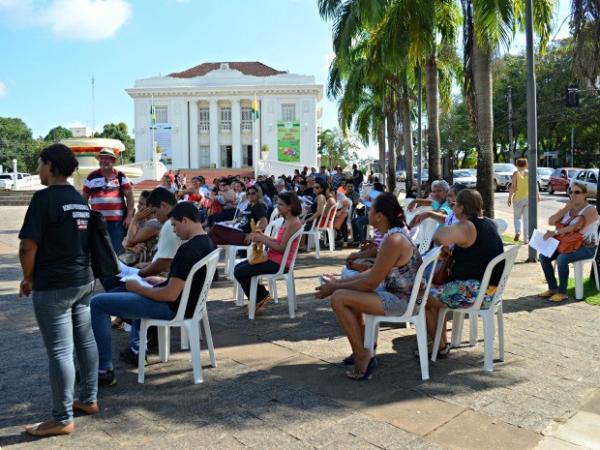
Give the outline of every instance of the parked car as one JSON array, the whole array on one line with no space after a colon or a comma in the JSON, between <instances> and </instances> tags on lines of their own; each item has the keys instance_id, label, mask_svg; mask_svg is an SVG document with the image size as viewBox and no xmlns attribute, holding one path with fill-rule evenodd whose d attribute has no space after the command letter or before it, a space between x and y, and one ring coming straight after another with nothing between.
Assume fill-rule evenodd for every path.
<instances>
[{"instance_id":1,"label":"parked car","mask_svg":"<svg viewBox=\"0 0 600 450\"><path fill-rule=\"evenodd\" d=\"M577 175L570 181L569 186L567 193L572 189L575 182L585 185L587 189L586 198L596 198L597 190L597 185L599 173L599 169L585 169L580 171L579 171Z\"/></svg>"},{"instance_id":2,"label":"parked car","mask_svg":"<svg viewBox=\"0 0 600 450\"><path fill-rule=\"evenodd\" d=\"M19 188L33 188L37 184L39 184L39 177L37 176L26 173L21 173L17 172L17 184ZM0 190L9 190L13 188L13 173L0 173Z\"/></svg>"},{"instance_id":3,"label":"parked car","mask_svg":"<svg viewBox=\"0 0 600 450\"><path fill-rule=\"evenodd\" d=\"M504 190L509 189L512 179L512 175L517 169L515 165L511 163L496 163L492 166L494 167L494 172L493 187L495 191Z\"/></svg>"},{"instance_id":4,"label":"parked car","mask_svg":"<svg viewBox=\"0 0 600 450\"><path fill-rule=\"evenodd\" d=\"M549 186L550 175L554 172L554 169L547 167L537 167L537 174L538 184L540 191L547 191Z\"/></svg>"},{"instance_id":5,"label":"parked car","mask_svg":"<svg viewBox=\"0 0 600 450\"><path fill-rule=\"evenodd\" d=\"M458 169L453 171L453 183L459 183L464 185L468 188L475 188L477 183L476 170L474 169Z\"/></svg>"},{"instance_id":6,"label":"parked car","mask_svg":"<svg viewBox=\"0 0 600 450\"><path fill-rule=\"evenodd\" d=\"M397 181L402 182L406 181L406 170L398 170L396 173L396 179Z\"/></svg>"},{"instance_id":7,"label":"parked car","mask_svg":"<svg viewBox=\"0 0 600 450\"><path fill-rule=\"evenodd\" d=\"M584 169L576 168L566 167L562 167L554 170L550 177L548 191L550 194L554 194L554 192L567 192L569 187L570 181L577 176L578 172Z\"/></svg>"}]
</instances>

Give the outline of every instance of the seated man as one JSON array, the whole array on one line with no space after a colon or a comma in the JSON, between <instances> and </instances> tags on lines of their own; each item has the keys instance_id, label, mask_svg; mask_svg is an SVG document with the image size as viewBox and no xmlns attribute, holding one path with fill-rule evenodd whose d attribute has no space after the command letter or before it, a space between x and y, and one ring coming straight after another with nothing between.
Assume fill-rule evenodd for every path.
<instances>
[{"instance_id":1,"label":"seated man","mask_svg":"<svg viewBox=\"0 0 600 450\"><path fill-rule=\"evenodd\" d=\"M450 186L445 180L437 180L432 182L431 187L431 193L429 198L419 198L412 200L408 206L408 212L413 211L416 207L423 206L431 206L434 211L437 211L445 215L451 215L452 209L448 202L447 197Z\"/></svg>"},{"instance_id":2,"label":"seated man","mask_svg":"<svg viewBox=\"0 0 600 450\"><path fill-rule=\"evenodd\" d=\"M106 293L95 295L91 300L91 308L92 326L99 353L99 378L98 382L100 386L114 386L116 382L112 361L111 327L110 316L114 315L138 321L142 318L172 320L176 315L185 283L191 269L196 263L214 250L214 246L201 225L198 209L191 202L182 202L173 208L169 215L170 221L176 235L182 240L187 241L179 247L171 265L167 280L153 287L145 287L136 281L127 281L127 292ZM205 279L206 269L196 272L189 295L186 310L186 317L192 316ZM132 349L137 352L139 348Z\"/></svg>"}]
</instances>

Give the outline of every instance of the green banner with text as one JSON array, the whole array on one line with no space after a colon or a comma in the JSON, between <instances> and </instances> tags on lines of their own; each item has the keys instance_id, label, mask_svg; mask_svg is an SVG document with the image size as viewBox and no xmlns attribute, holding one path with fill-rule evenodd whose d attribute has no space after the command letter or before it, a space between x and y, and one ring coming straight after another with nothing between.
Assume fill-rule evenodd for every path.
<instances>
[{"instance_id":1,"label":"green banner with text","mask_svg":"<svg viewBox=\"0 0 600 450\"><path fill-rule=\"evenodd\" d=\"M300 121L294 121L288 122L282 121L277 122L278 129L277 133L278 141L278 161L289 162L300 162Z\"/></svg>"}]
</instances>

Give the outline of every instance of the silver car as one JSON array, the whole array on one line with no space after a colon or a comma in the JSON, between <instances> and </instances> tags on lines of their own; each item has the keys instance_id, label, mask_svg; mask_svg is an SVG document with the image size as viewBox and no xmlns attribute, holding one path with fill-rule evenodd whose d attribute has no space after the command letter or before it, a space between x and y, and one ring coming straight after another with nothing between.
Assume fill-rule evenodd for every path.
<instances>
[{"instance_id":1,"label":"silver car","mask_svg":"<svg viewBox=\"0 0 600 450\"><path fill-rule=\"evenodd\" d=\"M587 190L586 198L596 198L597 190L597 185L599 173L599 169L584 169L579 172L576 177L575 177L570 181L568 194L570 194L574 183L578 183L586 186Z\"/></svg>"},{"instance_id":2,"label":"silver car","mask_svg":"<svg viewBox=\"0 0 600 450\"><path fill-rule=\"evenodd\" d=\"M554 170L553 168L545 167L537 167L537 176L538 184L540 191L547 191L548 189L550 177Z\"/></svg>"},{"instance_id":3,"label":"silver car","mask_svg":"<svg viewBox=\"0 0 600 450\"><path fill-rule=\"evenodd\" d=\"M453 171L453 182L458 184L462 184L469 188L475 188L477 183L476 173L476 169L458 169Z\"/></svg>"},{"instance_id":4,"label":"silver car","mask_svg":"<svg viewBox=\"0 0 600 450\"><path fill-rule=\"evenodd\" d=\"M510 189L509 188L512 181L512 175L517 169L515 165L511 163L496 163L493 165L494 169L493 187L495 191Z\"/></svg>"}]
</instances>

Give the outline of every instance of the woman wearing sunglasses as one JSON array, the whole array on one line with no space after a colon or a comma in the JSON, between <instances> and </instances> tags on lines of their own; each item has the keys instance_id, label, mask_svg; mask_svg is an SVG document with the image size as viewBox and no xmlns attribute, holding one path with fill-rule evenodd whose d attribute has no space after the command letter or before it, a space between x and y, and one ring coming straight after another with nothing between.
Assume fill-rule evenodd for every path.
<instances>
[{"instance_id":1,"label":"woman wearing sunglasses","mask_svg":"<svg viewBox=\"0 0 600 450\"><path fill-rule=\"evenodd\" d=\"M554 302L560 302L569 298L566 293L569 274L569 263L592 258L596 249L598 228L598 214L595 207L587 203L587 189L585 185L574 182L569 200L564 207L549 218L549 225L556 226L556 230L546 232L544 239L552 237L565 242L569 241L568 249L563 248L560 252L561 247L567 247L567 245L560 245L556 252L550 258L540 255L540 261L549 289L539 295L548 298ZM552 264L552 260L556 260L559 280L557 285L554 268Z\"/></svg>"}]
</instances>

